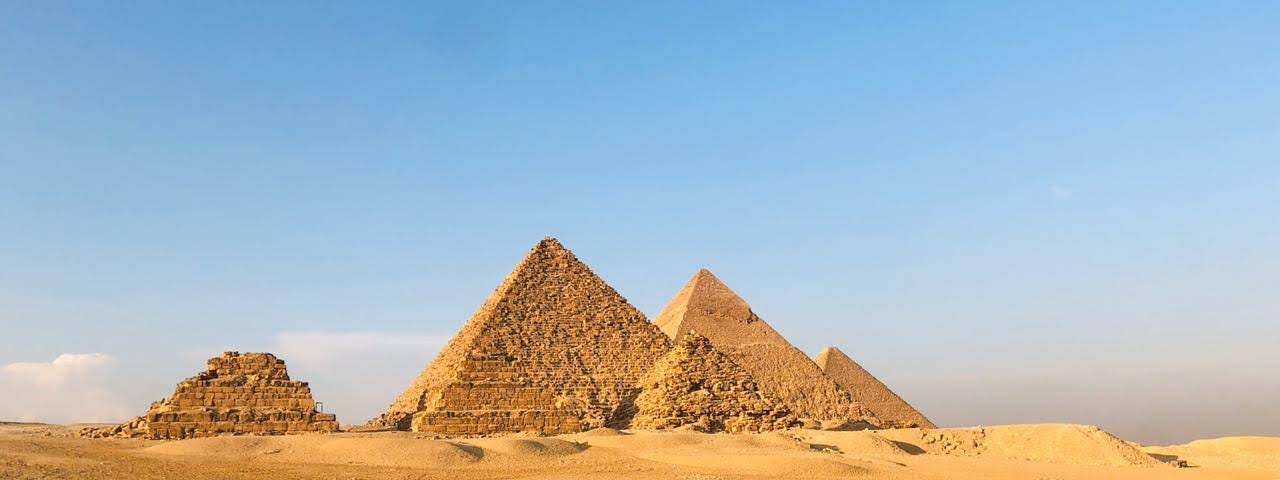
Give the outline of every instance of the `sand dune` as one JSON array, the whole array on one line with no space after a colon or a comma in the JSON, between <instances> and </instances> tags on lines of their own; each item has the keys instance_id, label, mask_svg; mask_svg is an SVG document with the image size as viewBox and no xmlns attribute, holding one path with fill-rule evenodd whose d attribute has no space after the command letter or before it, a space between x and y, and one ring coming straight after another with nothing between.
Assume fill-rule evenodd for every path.
<instances>
[{"instance_id":1,"label":"sand dune","mask_svg":"<svg viewBox=\"0 0 1280 480\"><path fill-rule=\"evenodd\" d=\"M877 433L912 451L955 456L983 456L1037 462L1088 465L1150 467L1162 464L1138 448L1094 426L1063 424L1035 424L955 429L912 429L884 430Z\"/></svg>"},{"instance_id":2,"label":"sand dune","mask_svg":"<svg viewBox=\"0 0 1280 480\"><path fill-rule=\"evenodd\" d=\"M75 438L68 427L41 425L0 425L0 478L182 478L186 480L239 478L270 479L317 478L383 479L576 478L690 479L803 478L1051 480L1156 479L1274 480L1280 477L1280 438L1238 437L1196 441L1185 445L1143 448L1086 425L1040 424L947 429L912 429L869 431L794 430L736 435L673 431L626 432L604 429L554 437L433 438L424 434L393 432L218 437L166 442L136 439L98 440ZM1174 468L1177 461L1184 461L1194 468Z\"/></svg>"},{"instance_id":3,"label":"sand dune","mask_svg":"<svg viewBox=\"0 0 1280 480\"><path fill-rule=\"evenodd\" d=\"M1187 444L1161 447L1150 447L1143 449L1157 457L1172 456L1194 465L1268 470L1280 472L1280 438L1272 437L1225 437L1216 439L1197 440Z\"/></svg>"},{"instance_id":4,"label":"sand dune","mask_svg":"<svg viewBox=\"0 0 1280 480\"><path fill-rule=\"evenodd\" d=\"M238 461L258 461L311 464L360 465L403 467L408 466L429 466L435 468L454 468L478 462L484 457L483 449L451 441L402 438L336 435L298 435L266 437L216 437L164 443L145 448L144 453L174 456L210 457Z\"/></svg>"}]
</instances>

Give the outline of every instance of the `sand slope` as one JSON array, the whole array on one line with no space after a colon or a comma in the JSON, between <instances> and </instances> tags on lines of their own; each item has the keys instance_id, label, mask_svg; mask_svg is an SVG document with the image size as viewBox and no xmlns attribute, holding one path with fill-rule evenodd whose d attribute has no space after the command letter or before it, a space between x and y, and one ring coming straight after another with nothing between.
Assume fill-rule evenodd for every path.
<instances>
[{"instance_id":1,"label":"sand slope","mask_svg":"<svg viewBox=\"0 0 1280 480\"><path fill-rule=\"evenodd\" d=\"M1198 440L1187 444L1161 447L1148 447L1143 449L1157 457L1175 457L1195 466L1208 466L1265 470L1280 472L1280 437L1224 437L1216 439Z\"/></svg>"},{"instance_id":2,"label":"sand slope","mask_svg":"<svg viewBox=\"0 0 1280 480\"><path fill-rule=\"evenodd\" d=\"M429 466L435 468L454 468L478 462L484 457L483 449L455 442L384 437L353 437L341 435L308 436L248 437L220 437L163 443L143 449L145 453L174 456L212 457L240 462L255 461L314 464L388 466Z\"/></svg>"},{"instance_id":3,"label":"sand slope","mask_svg":"<svg viewBox=\"0 0 1280 480\"><path fill-rule=\"evenodd\" d=\"M1094 426L1063 424L1034 424L952 429L912 429L884 430L877 433L911 450L923 453L963 456L981 456L1038 462L1084 465L1154 467L1162 463L1136 447Z\"/></svg>"},{"instance_id":4,"label":"sand slope","mask_svg":"<svg viewBox=\"0 0 1280 480\"><path fill-rule=\"evenodd\" d=\"M1280 480L1280 438L1258 437L1225 438L1164 447L1140 447L1087 425L1042 424L953 429L911 429L880 431L836 431L794 430L744 435L706 434L686 431L630 432L602 429L556 437L520 437L442 439L406 432L350 433L272 437L236 436L164 442L135 439L97 440L74 438L66 426L0 426L0 478L257 479L339 478L352 479L611 478L681 480L800 478L1048 480L1165 479ZM1174 468L1167 460L1184 460L1196 468Z\"/></svg>"}]
</instances>

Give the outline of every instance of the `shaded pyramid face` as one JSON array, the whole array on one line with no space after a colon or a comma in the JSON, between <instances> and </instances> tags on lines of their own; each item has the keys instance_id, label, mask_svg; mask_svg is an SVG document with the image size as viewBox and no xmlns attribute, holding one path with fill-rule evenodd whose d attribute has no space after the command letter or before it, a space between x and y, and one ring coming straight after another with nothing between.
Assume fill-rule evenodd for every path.
<instances>
[{"instance_id":1,"label":"shaded pyramid face","mask_svg":"<svg viewBox=\"0 0 1280 480\"><path fill-rule=\"evenodd\" d=\"M685 427L704 432L759 432L799 426L800 422L781 401L763 392L753 376L726 355L716 350L708 339L690 331L682 336L671 351L662 357L641 382L643 391L635 401L637 412L629 426L638 429L667 429Z\"/></svg>"},{"instance_id":2,"label":"shaded pyramid face","mask_svg":"<svg viewBox=\"0 0 1280 480\"><path fill-rule=\"evenodd\" d=\"M480 434L527 431L548 434L582 431L613 421L618 406L631 401L638 392L637 382L669 348L669 340L637 310L557 241L548 237L537 244L504 280L447 345L374 424L412 430L454 434Z\"/></svg>"},{"instance_id":3,"label":"shaded pyramid face","mask_svg":"<svg viewBox=\"0 0 1280 480\"><path fill-rule=\"evenodd\" d=\"M913 427L936 428L934 424L885 385L836 347L825 347L816 358L816 363L826 375L851 394L856 400L879 418L884 426L904 428Z\"/></svg>"},{"instance_id":4,"label":"shaded pyramid face","mask_svg":"<svg viewBox=\"0 0 1280 480\"><path fill-rule=\"evenodd\" d=\"M338 429L337 417L317 411L308 383L290 379L284 361L269 353L250 353L227 352L208 360L206 370L179 383L172 396L154 403L144 415L119 426L87 432L90 436L146 437L153 439L180 439L235 434L280 435L308 432L332 432Z\"/></svg>"},{"instance_id":5,"label":"shaded pyramid face","mask_svg":"<svg viewBox=\"0 0 1280 480\"><path fill-rule=\"evenodd\" d=\"M870 412L857 405L850 396L822 373L818 366L754 313L745 301L707 270L702 269L690 280L654 321L669 337L677 338L693 330L709 338L713 345L751 373L771 395L782 400L798 417L815 420L876 422Z\"/></svg>"}]
</instances>

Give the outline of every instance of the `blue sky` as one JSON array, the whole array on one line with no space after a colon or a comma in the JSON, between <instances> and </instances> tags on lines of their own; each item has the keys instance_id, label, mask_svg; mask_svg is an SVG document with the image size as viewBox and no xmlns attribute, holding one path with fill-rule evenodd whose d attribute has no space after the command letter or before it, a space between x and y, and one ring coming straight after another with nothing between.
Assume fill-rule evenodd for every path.
<instances>
[{"instance_id":1,"label":"blue sky","mask_svg":"<svg viewBox=\"0 0 1280 480\"><path fill-rule=\"evenodd\" d=\"M0 17L0 365L44 364L56 381L28 389L18 367L1 381L34 393L0 413L72 422L48 399L88 387L104 407L97 418L139 413L221 349L279 349L345 422L361 422L386 404L540 237L554 235L651 317L699 267L708 267L748 299L764 318L811 355L828 343L840 346L942 425L1053 421L1089 422L1144 442L1235 434L1280 434L1280 355L1273 346L1280 335L1280 68L1280 6L1267 2L812 2L633 2L294 3L2 2Z\"/></svg>"}]
</instances>

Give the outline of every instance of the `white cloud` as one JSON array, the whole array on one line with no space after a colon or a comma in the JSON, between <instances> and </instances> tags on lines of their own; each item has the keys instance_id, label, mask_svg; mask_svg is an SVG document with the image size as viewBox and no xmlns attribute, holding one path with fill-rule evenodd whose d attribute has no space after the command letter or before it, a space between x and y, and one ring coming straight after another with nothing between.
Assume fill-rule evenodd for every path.
<instances>
[{"instance_id":1,"label":"white cloud","mask_svg":"<svg viewBox=\"0 0 1280 480\"><path fill-rule=\"evenodd\" d=\"M1055 198L1063 199L1070 198L1075 194L1071 189L1058 185L1052 185L1048 188Z\"/></svg>"},{"instance_id":2,"label":"white cloud","mask_svg":"<svg viewBox=\"0 0 1280 480\"><path fill-rule=\"evenodd\" d=\"M113 356L101 353L63 353L50 362L15 362L0 367L0 388L5 394L0 396L0 420L54 422L98 422L119 421L127 417L127 411L108 387L116 362Z\"/></svg>"}]
</instances>

